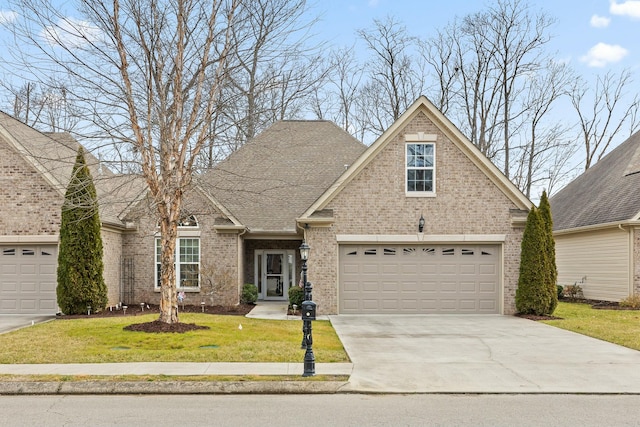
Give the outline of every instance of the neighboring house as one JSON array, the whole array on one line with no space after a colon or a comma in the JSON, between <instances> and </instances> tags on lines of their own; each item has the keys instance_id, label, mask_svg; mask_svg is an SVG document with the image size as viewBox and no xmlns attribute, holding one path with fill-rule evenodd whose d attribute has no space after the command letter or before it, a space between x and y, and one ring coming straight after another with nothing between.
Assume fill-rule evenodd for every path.
<instances>
[{"instance_id":1,"label":"neighboring house","mask_svg":"<svg viewBox=\"0 0 640 427\"><path fill-rule=\"evenodd\" d=\"M0 112L0 314L43 313L57 313L56 283L57 252L62 205L79 145L70 135L65 133L45 134L35 130L4 113ZM115 175L105 168L101 168L97 160L87 152L86 159L93 177L97 192L101 200L100 210L105 267L104 278L109 290L109 301L118 301L121 273L122 234L126 229L125 224L117 216L126 206L127 200L134 200L133 195L142 193L143 187L133 184L131 178Z\"/></svg>"},{"instance_id":2,"label":"neighboring house","mask_svg":"<svg viewBox=\"0 0 640 427\"><path fill-rule=\"evenodd\" d=\"M618 301L640 291L640 133L636 133L600 160L550 199L554 224L554 232L559 285L580 285L586 298L599 300Z\"/></svg>"},{"instance_id":3,"label":"neighboring house","mask_svg":"<svg viewBox=\"0 0 640 427\"><path fill-rule=\"evenodd\" d=\"M193 185L185 194L184 213L178 236L176 262L178 290L185 292L187 304L238 304L242 283L256 283L260 300L287 300L288 289L299 284L301 266L298 249L304 239L311 246L308 275L320 313L514 313L522 234L530 201L424 97L420 98L369 148L333 124L325 121L282 121L275 124L208 172L194 177ZM117 264L120 280L110 297L111 305L121 301L130 304L158 302L159 240L157 216L138 192L124 191L114 228L121 245L119 262L106 260L104 264ZM58 215L50 228L44 234L52 252L57 240ZM0 237L6 240L19 233L3 224ZM26 164L20 167L37 175L45 172ZM126 177L115 176L113 181L127 182ZM8 151L19 151L13 142Z\"/></svg>"}]
</instances>

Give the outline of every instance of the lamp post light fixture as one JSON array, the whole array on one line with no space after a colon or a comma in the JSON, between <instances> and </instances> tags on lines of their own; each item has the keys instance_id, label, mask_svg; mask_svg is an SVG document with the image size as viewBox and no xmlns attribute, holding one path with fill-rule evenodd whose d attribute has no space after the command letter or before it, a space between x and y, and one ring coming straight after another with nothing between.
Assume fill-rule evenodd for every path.
<instances>
[{"instance_id":1,"label":"lamp post light fixture","mask_svg":"<svg viewBox=\"0 0 640 427\"><path fill-rule=\"evenodd\" d=\"M313 340L312 335L312 321L316 319L316 305L312 300L312 285L307 279L307 262L309 255L310 247L304 240L299 249L302 262L302 277L304 289L304 300L301 305L301 315L303 322L303 338L301 348L305 349L304 364L304 370L303 377L311 376L315 376L315 358L312 347Z\"/></svg>"}]
</instances>

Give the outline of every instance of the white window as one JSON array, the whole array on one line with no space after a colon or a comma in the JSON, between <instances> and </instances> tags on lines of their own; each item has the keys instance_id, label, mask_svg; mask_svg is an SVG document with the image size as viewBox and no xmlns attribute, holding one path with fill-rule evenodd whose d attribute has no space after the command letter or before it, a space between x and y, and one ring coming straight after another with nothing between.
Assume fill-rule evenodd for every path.
<instances>
[{"instance_id":1,"label":"white window","mask_svg":"<svg viewBox=\"0 0 640 427\"><path fill-rule=\"evenodd\" d=\"M176 285L178 289L184 288L193 289L198 289L200 285L200 238L187 237L189 238L178 238L176 244L175 258L176 280ZM156 238L156 287L160 288L161 268L161 252L162 250L160 238Z\"/></svg>"},{"instance_id":2,"label":"white window","mask_svg":"<svg viewBox=\"0 0 640 427\"><path fill-rule=\"evenodd\" d=\"M435 144L431 143L406 143L406 194L413 196L428 196L435 195Z\"/></svg>"},{"instance_id":3,"label":"white window","mask_svg":"<svg viewBox=\"0 0 640 427\"><path fill-rule=\"evenodd\" d=\"M175 261L176 287L179 289L198 290L200 286L200 243L199 232L195 229L199 226L194 216L186 214L179 222L178 227L178 237L176 241ZM159 290L161 277L161 240L158 236L155 240L156 265L155 272L155 288Z\"/></svg>"}]
</instances>

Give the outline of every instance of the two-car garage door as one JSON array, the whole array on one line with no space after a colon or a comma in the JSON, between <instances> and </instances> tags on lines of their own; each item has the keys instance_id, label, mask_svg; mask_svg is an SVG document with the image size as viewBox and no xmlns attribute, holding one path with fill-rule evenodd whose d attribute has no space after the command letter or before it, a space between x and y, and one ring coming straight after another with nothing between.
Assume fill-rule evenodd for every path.
<instances>
[{"instance_id":1,"label":"two-car garage door","mask_svg":"<svg viewBox=\"0 0 640 427\"><path fill-rule=\"evenodd\" d=\"M500 245L419 245L413 244L397 245L364 244L360 245L341 245L339 251L339 312L343 314L370 313L500 313L500 272L501 254Z\"/></svg>"},{"instance_id":2,"label":"two-car garage door","mask_svg":"<svg viewBox=\"0 0 640 427\"><path fill-rule=\"evenodd\" d=\"M56 294L56 287L57 245L35 245L31 246L11 245L0 245L0 314L55 314L57 309Z\"/></svg>"}]
</instances>

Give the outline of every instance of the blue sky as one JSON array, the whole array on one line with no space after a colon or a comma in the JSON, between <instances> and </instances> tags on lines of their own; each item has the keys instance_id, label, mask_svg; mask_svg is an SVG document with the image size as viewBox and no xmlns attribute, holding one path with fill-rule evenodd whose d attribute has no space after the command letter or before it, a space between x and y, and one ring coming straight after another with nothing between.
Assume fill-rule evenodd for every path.
<instances>
[{"instance_id":1,"label":"blue sky","mask_svg":"<svg viewBox=\"0 0 640 427\"><path fill-rule=\"evenodd\" d=\"M609 70L619 70L625 68L632 70L640 70L640 54L637 42L640 38L640 0L615 1L605 0L534 0L527 2L533 10L543 10L556 20L550 31L554 37L549 50L558 52L558 59L569 61L578 72L586 77L595 74L602 74ZM383 19L389 15L394 16L407 27L409 34L421 37L428 37L434 34L436 29L441 28L458 17L483 10L494 1L455 0L438 1L432 0L318 0L315 9L322 13L321 21L317 29L331 44L348 46L354 42L356 29L371 27L374 19ZM635 85L640 89L640 80Z\"/></svg>"},{"instance_id":2,"label":"blue sky","mask_svg":"<svg viewBox=\"0 0 640 427\"><path fill-rule=\"evenodd\" d=\"M533 10L543 10L557 20L550 31L554 37L549 46L551 51L557 51L557 58L569 62L583 76L603 74L610 70L616 71L626 68L635 72L640 70L640 48L636 47L640 34L640 0L530 0L529 4ZM382 19L392 15L405 25L409 34L423 38L433 35L436 29L441 28L456 18L485 9L494 2L477 0L448 0L444 1L426 0L310 0L314 12L321 15L320 21L315 29L317 36L335 46L350 46L355 42L357 29L371 28L374 19ZM0 21L14 18L8 7L6 0L0 0ZM0 30L0 46L8 34ZM635 85L640 93L640 80ZM72 2L58 1L63 4Z\"/></svg>"},{"instance_id":3,"label":"blue sky","mask_svg":"<svg viewBox=\"0 0 640 427\"><path fill-rule=\"evenodd\" d=\"M558 21L550 30L554 37L550 45L558 54L558 58L570 61L574 67L583 73L624 68L635 70L640 68L640 48L634 47L640 36L640 0L530 0L529 4L533 10L543 10ZM327 40L330 44L349 46L356 40L355 30L371 27L374 19L383 19L390 14L406 25L409 34L421 37L428 37L454 19L483 9L495 2L475 0L448 0L444 1L426 0L310 0L314 11L322 16L315 30L320 39ZM0 0L0 21L13 18L12 13L8 8L6 0ZM0 31L0 40L8 36L5 31ZM74 2L58 1L62 4Z\"/></svg>"}]
</instances>

